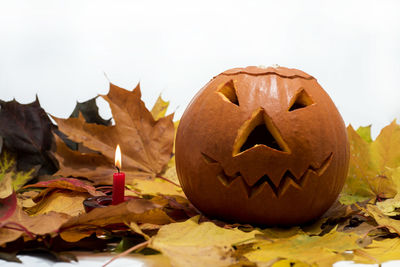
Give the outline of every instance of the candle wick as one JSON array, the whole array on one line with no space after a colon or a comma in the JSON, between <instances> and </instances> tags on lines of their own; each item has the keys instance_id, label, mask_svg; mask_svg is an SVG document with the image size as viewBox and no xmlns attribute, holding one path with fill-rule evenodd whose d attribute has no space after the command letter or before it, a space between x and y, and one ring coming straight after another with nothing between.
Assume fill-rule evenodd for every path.
<instances>
[{"instance_id":1,"label":"candle wick","mask_svg":"<svg viewBox=\"0 0 400 267\"><path fill-rule=\"evenodd\" d=\"M114 166L117 168L118 173L120 173L120 168L118 166Z\"/></svg>"}]
</instances>

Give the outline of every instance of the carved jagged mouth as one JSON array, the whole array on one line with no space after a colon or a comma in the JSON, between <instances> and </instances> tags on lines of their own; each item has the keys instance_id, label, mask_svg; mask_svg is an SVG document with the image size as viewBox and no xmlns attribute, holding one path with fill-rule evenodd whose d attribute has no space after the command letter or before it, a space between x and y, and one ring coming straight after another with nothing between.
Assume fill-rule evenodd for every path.
<instances>
[{"instance_id":1,"label":"carved jagged mouth","mask_svg":"<svg viewBox=\"0 0 400 267\"><path fill-rule=\"evenodd\" d=\"M295 177L290 170L287 170L280 181L279 185L277 186L273 183L271 179L266 175L262 176L254 185L249 185L243 177L239 171L232 176L227 175L219 162L213 159L207 155L203 153L201 153L204 159L207 164L215 164L219 166L220 170L217 176L219 180L224 186L229 187L234 180L238 179L242 182L245 189L249 198L251 198L261 192L264 187L268 184L274 193L277 198L281 197L287 190L291 186L292 186L301 190L309 178L310 174L313 173L320 177L324 173L329 166L333 156L332 152L322 163L318 168L314 167L310 165L299 178Z\"/></svg>"}]
</instances>

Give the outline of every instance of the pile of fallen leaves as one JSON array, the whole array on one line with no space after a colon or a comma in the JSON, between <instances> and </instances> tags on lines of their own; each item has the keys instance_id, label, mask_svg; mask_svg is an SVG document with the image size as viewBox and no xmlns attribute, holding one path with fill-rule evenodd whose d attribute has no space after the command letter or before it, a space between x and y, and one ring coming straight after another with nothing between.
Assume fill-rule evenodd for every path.
<instances>
[{"instance_id":1,"label":"pile of fallen leaves","mask_svg":"<svg viewBox=\"0 0 400 267\"><path fill-rule=\"evenodd\" d=\"M110 251L119 256L137 252L150 265L167 266L306 266L310 265L329 266L338 261L347 260L365 263L379 263L400 258L400 126L395 121L383 129L376 140L372 140L369 127L361 127L355 131L350 124L348 131L351 149L350 167L346 184L337 202L320 218L312 223L286 228L262 228L255 226L228 223L207 218L194 208L183 193L176 175L173 144L177 122L173 123L173 114L166 116L168 103L159 98L150 112L142 101L139 85L131 92L111 84L109 94L100 96L109 103L114 121L103 119L99 116L95 98L77 105L70 118L64 119L48 116L37 100L30 104L20 104L14 100L9 102L0 101L0 258L17 261L16 253L30 253L38 251L51 254L58 260L68 261L75 259L71 251L84 250L95 252ZM130 200L118 205L98 208L86 213L82 202L90 196L105 196L111 193L114 153L117 144L121 145L123 156L123 169L127 176L126 193Z\"/></svg>"}]
</instances>

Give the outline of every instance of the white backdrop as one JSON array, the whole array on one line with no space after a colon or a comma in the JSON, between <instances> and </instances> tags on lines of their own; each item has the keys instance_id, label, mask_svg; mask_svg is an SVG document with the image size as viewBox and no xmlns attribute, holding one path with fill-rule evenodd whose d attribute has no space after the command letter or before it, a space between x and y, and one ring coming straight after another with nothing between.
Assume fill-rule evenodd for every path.
<instances>
[{"instance_id":1,"label":"white backdrop","mask_svg":"<svg viewBox=\"0 0 400 267\"><path fill-rule=\"evenodd\" d=\"M23 103L32 102L37 93L44 108L51 114L62 117L68 116L73 109L76 101L84 101L100 93L108 93L108 82L104 73L117 85L131 89L140 81L145 102L151 107L159 93L166 99L171 101L171 109L179 117L192 97L210 78L227 69L240 66L277 64L301 69L316 77L335 102L346 122L358 126L372 123L374 135L382 127L400 115L400 88L398 80L400 76L400 1L394 1L244 1L119 1L47 0L37 1L0 0L0 99L7 100L14 98ZM101 102L102 114L106 117L110 116L107 106Z\"/></svg>"}]
</instances>

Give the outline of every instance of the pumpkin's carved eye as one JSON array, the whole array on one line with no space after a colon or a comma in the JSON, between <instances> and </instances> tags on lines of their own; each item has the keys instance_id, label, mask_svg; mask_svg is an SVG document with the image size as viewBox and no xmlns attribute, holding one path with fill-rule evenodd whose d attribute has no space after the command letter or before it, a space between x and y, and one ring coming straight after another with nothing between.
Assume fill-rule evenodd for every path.
<instances>
[{"instance_id":1,"label":"pumpkin's carved eye","mask_svg":"<svg viewBox=\"0 0 400 267\"><path fill-rule=\"evenodd\" d=\"M312 99L304 89L301 89L292 100L290 105L288 111L295 111L293 110L304 108L310 105L314 104L314 102Z\"/></svg>"},{"instance_id":2,"label":"pumpkin's carved eye","mask_svg":"<svg viewBox=\"0 0 400 267\"><path fill-rule=\"evenodd\" d=\"M238 98L236 92L236 88L234 84L233 80L230 80L221 87L217 92L222 95L224 99L238 106L239 106L239 103Z\"/></svg>"},{"instance_id":3,"label":"pumpkin's carved eye","mask_svg":"<svg viewBox=\"0 0 400 267\"><path fill-rule=\"evenodd\" d=\"M233 156L257 146L262 145L266 146L279 151L290 153L290 149L283 139L279 131L267 113L261 108L253 113L251 118L245 122L239 130L234 144L233 151Z\"/></svg>"}]
</instances>

